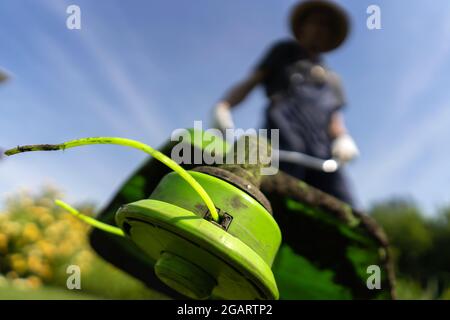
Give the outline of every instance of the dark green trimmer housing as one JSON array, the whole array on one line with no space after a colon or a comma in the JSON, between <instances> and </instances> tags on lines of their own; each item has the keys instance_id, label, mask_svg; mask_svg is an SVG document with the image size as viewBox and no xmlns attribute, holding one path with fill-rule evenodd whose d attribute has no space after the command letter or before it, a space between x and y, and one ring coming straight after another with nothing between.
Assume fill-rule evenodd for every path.
<instances>
[{"instance_id":1,"label":"dark green trimmer housing","mask_svg":"<svg viewBox=\"0 0 450 320\"><path fill-rule=\"evenodd\" d=\"M217 176L221 175L229 177L234 175L219 168L214 168L215 176L200 169L189 172L206 191L213 201L219 212L219 222L213 221L200 196L175 172L167 174L160 182L149 198L122 206L116 214L116 223L149 257L155 261L154 272L159 279L171 288L185 296L195 299L219 298L228 299L278 299L279 294L271 267L281 242L281 232L270 212L258 200L250 183L242 183L242 179L237 178L238 183L233 184Z\"/></svg>"},{"instance_id":2,"label":"dark green trimmer housing","mask_svg":"<svg viewBox=\"0 0 450 320\"><path fill-rule=\"evenodd\" d=\"M95 228L90 235L90 242L98 254L112 264L145 283L148 287L169 297L179 299L188 296L194 298L257 299L301 299L391 299L394 295L394 275L386 238L380 227L367 216L330 196L281 171L273 175L258 176L259 168L245 164L212 166L206 162L195 164L195 152L209 150L212 142L217 143L216 154L224 155L231 148L223 141L213 140L207 132L200 132L201 139L195 139L197 131L191 130L192 138L183 142L190 151L190 161L182 164L207 191L219 211L220 219L218 223L212 221L204 203L186 182L162 163L152 158L145 162L128 178L99 215L99 220L110 225L119 224L130 236L120 237ZM366 286L369 265L378 265L381 269L381 290L371 290ZM170 140L158 150L167 156L172 154L179 142ZM280 246L280 229L282 234L282 242Z\"/></svg>"}]
</instances>

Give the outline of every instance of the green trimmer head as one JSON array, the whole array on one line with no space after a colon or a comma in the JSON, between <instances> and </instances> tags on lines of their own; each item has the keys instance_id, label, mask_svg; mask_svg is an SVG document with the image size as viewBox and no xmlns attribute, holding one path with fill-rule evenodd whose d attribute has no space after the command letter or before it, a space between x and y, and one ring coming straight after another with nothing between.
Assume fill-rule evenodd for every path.
<instances>
[{"instance_id":1,"label":"green trimmer head","mask_svg":"<svg viewBox=\"0 0 450 320\"><path fill-rule=\"evenodd\" d=\"M149 260L155 261L154 272L161 281L174 290L188 297L195 299L221 298L226 299L278 299L279 295L271 267L281 242L281 231L270 213L270 204L254 184L258 166L236 165L220 168L200 167L188 172L167 156L145 144L129 139L113 137L96 137L79 139L53 145L46 144L21 146L4 152L8 155L32 151L52 151L96 144L113 144L130 147L146 152L173 170L161 180L148 199L135 202L123 206L116 212L116 223L118 227L103 223L81 213L58 199L56 203L81 219L102 230L120 236L127 236L144 252ZM258 149L249 147L245 150L247 156ZM253 136L252 146L256 146ZM242 177L250 178L252 183Z\"/></svg>"},{"instance_id":2,"label":"green trimmer head","mask_svg":"<svg viewBox=\"0 0 450 320\"><path fill-rule=\"evenodd\" d=\"M116 215L117 225L148 255L156 261L154 270L158 278L171 288L188 297L195 299L222 298L227 299L277 299L279 295L271 267L281 241L281 232L271 214L256 200L247 193L226 181L211 175L194 171L188 171L208 193L218 210L220 218L218 223L211 221L209 212L196 192L175 172L166 175L148 199L128 204L120 208Z\"/></svg>"}]
</instances>

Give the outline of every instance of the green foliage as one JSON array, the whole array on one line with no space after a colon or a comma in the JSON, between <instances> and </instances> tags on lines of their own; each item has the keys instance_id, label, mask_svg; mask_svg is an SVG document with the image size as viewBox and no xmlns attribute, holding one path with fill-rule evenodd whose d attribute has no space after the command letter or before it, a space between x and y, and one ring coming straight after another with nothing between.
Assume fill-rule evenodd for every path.
<instances>
[{"instance_id":1,"label":"green foliage","mask_svg":"<svg viewBox=\"0 0 450 320\"><path fill-rule=\"evenodd\" d=\"M411 204L399 200L377 205L371 210L373 218L379 222L383 227L388 236L390 241L393 246L394 254L402 270L407 269L411 272L413 272L423 254L432 248L432 235L429 227L417 208Z\"/></svg>"},{"instance_id":2,"label":"green foliage","mask_svg":"<svg viewBox=\"0 0 450 320\"><path fill-rule=\"evenodd\" d=\"M397 280L396 287L397 294L400 299L405 300L430 300L435 298L436 292L433 288L427 287L422 287L418 282L413 280L409 278L401 278Z\"/></svg>"},{"instance_id":3,"label":"green foliage","mask_svg":"<svg viewBox=\"0 0 450 320\"><path fill-rule=\"evenodd\" d=\"M416 205L410 201L399 199L396 199L374 205L370 211L372 216L384 229L388 236L391 246L391 252L395 260L397 273L400 278L398 282L398 291L399 297L408 298L414 297L419 299L428 298L448 298L448 292L450 285L450 207L443 208L431 217L426 217Z\"/></svg>"}]
</instances>

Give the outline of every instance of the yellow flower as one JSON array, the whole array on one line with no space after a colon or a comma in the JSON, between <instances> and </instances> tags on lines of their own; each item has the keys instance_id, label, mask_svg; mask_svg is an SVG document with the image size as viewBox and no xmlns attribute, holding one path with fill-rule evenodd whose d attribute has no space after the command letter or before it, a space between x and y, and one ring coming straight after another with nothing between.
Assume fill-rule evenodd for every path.
<instances>
[{"instance_id":1,"label":"yellow flower","mask_svg":"<svg viewBox=\"0 0 450 320\"><path fill-rule=\"evenodd\" d=\"M18 222L12 221L6 221L2 227L2 231L6 234L8 234L12 237L17 236L19 235L21 230L21 226Z\"/></svg>"},{"instance_id":2,"label":"yellow flower","mask_svg":"<svg viewBox=\"0 0 450 320\"><path fill-rule=\"evenodd\" d=\"M30 271L37 273L42 269L43 263L41 258L35 255L30 255L27 260L28 267Z\"/></svg>"},{"instance_id":3,"label":"yellow flower","mask_svg":"<svg viewBox=\"0 0 450 320\"><path fill-rule=\"evenodd\" d=\"M40 277L46 280L48 280L52 275L51 269L49 265L42 259L39 257L35 255L28 257L27 264L30 271L31 272Z\"/></svg>"},{"instance_id":4,"label":"yellow flower","mask_svg":"<svg viewBox=\"0 0 450 320\"><path fill-rule=\"evenodd\" d=\"M40 240L37 242L37 246L42 253L46 258L51 258L54 254L56 250L55 249L55 245L45 240Z\"/></svg>"},{"instance_id":5,"label":"yellow flower","mask_svg":"<svg viewBox=\"0 0 450 320\"><path fill-rule=\"evenodd\" d=\"M43 264L40 269L36 272L38 276L39 276L45 280L49 280L52 276L53 274L51 269L49 265L45 264Z\"/></svg>"},{"instance_id":6,"label":"yellow flower","mask_svg":"<svg viewBox=\"0 0 450 320\"><path fill-rule=\"evenodd\" d=\"M35 241L41 236L40 231L38 227L33 223L27 223L24 228L22 234L23 237L30 242Z\"/></svg>"},{"instance_id":7,"label":"yellow flower","mask_svg":"<svg viewBox=\"0 0 450 320\"><path fill-rule=\"evenodd\" d=\"M73 254L73 253L76 248L72 242L71 241L63 240L58 246L56 250L57 250L58 254L65 256L69 256Z\"/></svg>"},{"instance_id":8,"label":"yellow flower","mask_svg":"<svg viewBox=\"0 0 450 320\"><path fill-rule=\"evenodd\" d=\"M35 206L30 209L30 210L37 218L38 222L43 225L46 226L53 222L54 220L53 216L50 214L48 208L40 206Z\"/></svg>"},{"instance_id":9,"label":"yellow flower","mask_svg":"<svg viewBox=\"0 0 450 320\"><path fill-rule=\"evenodd\" d=\"M27 265L26 261L22 255L18 254L13 254L12 256L11 254L10 260L11 268L19 274L24 274L27 270Z\"/></svg>"}]
</instances>

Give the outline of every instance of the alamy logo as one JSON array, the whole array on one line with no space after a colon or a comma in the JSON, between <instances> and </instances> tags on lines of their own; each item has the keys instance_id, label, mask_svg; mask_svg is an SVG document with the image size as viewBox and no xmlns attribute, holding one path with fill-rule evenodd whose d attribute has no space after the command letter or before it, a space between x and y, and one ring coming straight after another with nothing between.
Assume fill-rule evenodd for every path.
<instances>
[{"instance_id":1,"label":"alamy logo","mask_svg":"<svg viewBox=\"0 0 450 320\"><path fill-rule=\"evenodd\" d=\"M381 23L381 10L379 6L377 5L369 5L366 11L369 15L366 22L367 28L370 30L378 30L382 28Z\"/></svg>"},{"instance_id":2,"label":"alamy logo","mask_svg":"<svg viewBox=\"0 0 450 320\"><path fill-rule=\"evenodd\" d=\"M66 285L69 290L81 290L81 271L79 266L75 265L69 265L66 270L66 273L69 274L68 279L67 277Z\"/></svg>"},{"instance_id":3,"label":"alamy logo","mask_svg":"<svg viewBox=\"0 0 450 320\"><path fill-rule=\"evenodd\" d=\"M66 12L69 15L66 20L66 25L69 30L80 30L81 28L81 10L79 6L77 5L71 5L67 7Z\"/></svg>"},{"instance_id":4,"label":"alamy logo","mask_svg":"<svg viewBox=\"0 0 450 320\"><path fill-rule=\"evenodd\" d=\"M377 289L377 290L381 289L381 270L379 266L377 265L371 265L367 267L367 274L371 274L370 275L367 279L366 284L368 289L371 290Z\"/></svg>"}]
</instances>

